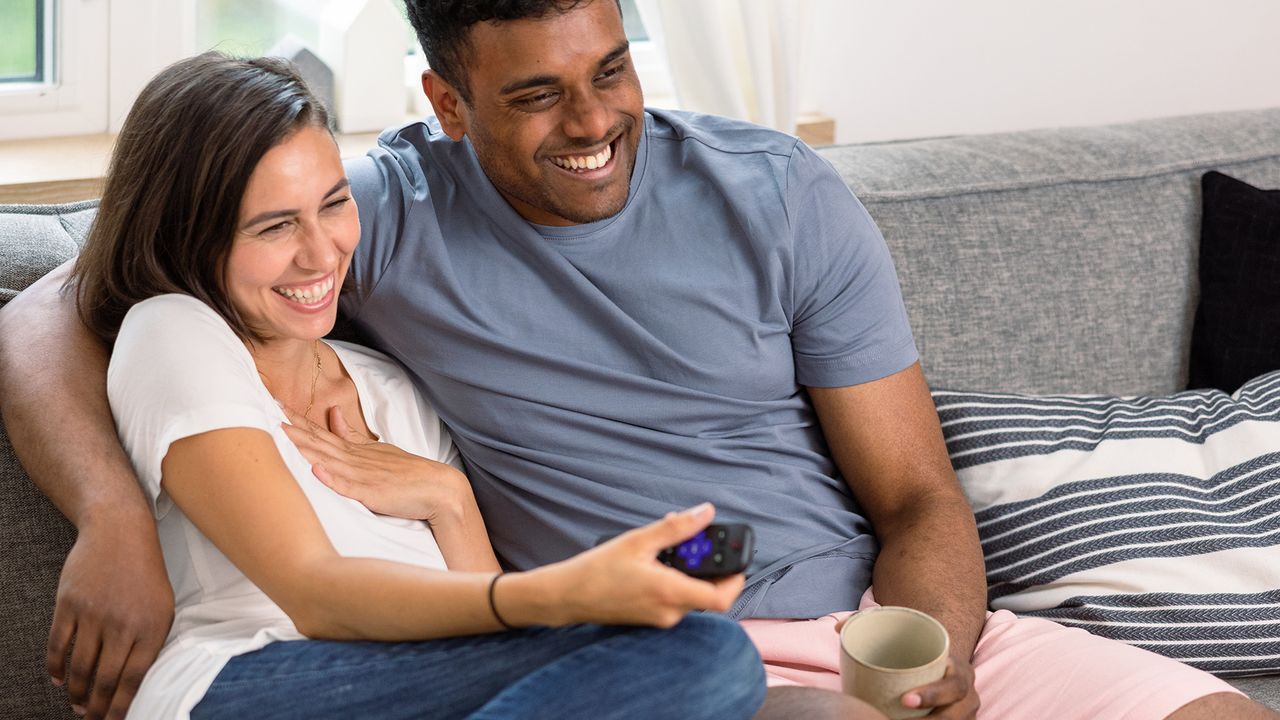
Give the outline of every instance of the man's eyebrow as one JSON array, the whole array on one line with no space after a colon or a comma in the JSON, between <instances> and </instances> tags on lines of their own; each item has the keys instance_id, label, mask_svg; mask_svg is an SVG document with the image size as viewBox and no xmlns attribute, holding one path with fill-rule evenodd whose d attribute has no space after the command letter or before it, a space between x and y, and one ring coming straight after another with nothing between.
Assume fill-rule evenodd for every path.
<instances>
[{"instance_id":1,"label":"man's eyebrow","mask_svg":"<svg viewBox=\"0 0 1280 720\"><path fill-rule=\"evenodd\" d=\"M600 67L610 64L625 54L629 51L629 40L624 40L603 58L599 64Z\"/></svg>"},{"instance_id":2,"label":"man's eyebrow","mask_svg":"<svg viewBox=\"0 0 1280 720\"><path fill-rule=\"evenodd\" d=\"M300 213L299 209L281 209L279 210L266 211L255 216L243 224L242 227L250 227L265 221L278 218L291 217ZM323 197L327 198L350 185L348 177L344 177L325 193Z\"/></svg>"},{"instance_id":3,"label":"man's eyebrow","mask_svg":"<svg viewBox=\"0 0 1280 720\"><path fill-rule=\"evenodd\" d=\"M529 77L513 81L504 86L499 90L499 94L504 96L530 88L557 84L561 80L558 76L546 74ZM614 62L629 51L629 41L625 40L612 50L597 64L599 68Z\"/></svg>"}]
</instances>

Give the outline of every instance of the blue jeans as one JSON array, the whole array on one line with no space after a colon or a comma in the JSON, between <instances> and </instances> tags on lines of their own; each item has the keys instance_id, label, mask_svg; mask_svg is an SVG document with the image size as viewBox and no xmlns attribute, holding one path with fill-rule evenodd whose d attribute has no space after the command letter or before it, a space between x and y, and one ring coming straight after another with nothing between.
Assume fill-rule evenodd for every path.
<instances>
[{"instance_id":1,"label":"blue jeans","mask_svg":"<svg viewBox=\"0 0 1280 720\"><path fill-rule=\"evenodd\" d=\"M326 718L410 718L490 720L522 718L666 718L727 720L751 717L764 700L764 672L758 652L737 624L714 615L690 615L672 630L588 625L535 629L431 641L395 643L303 640L276 643L230 660L190 716L195 720L273 718L278 720Z\"/></svg>"}]
</instances>

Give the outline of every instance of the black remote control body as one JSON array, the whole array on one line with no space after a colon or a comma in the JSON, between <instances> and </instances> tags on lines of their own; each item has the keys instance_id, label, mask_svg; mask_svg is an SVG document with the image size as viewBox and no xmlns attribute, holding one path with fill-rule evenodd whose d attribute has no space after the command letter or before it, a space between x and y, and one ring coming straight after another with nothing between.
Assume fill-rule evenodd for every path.
<instances>
[{"instance_id":1,"label":"black remote control body","mask_svg":"<svg viewBox=\"0 0 1280 720\"><path fill-rule=\"evenodd\" d=\"M661 551L658 556L659 561L691 576L705 579L722 577L744 572L752 559L755 551L754 535L750 526L742 523L712 524L690 539Z\"/></svg>"}]
</instances>

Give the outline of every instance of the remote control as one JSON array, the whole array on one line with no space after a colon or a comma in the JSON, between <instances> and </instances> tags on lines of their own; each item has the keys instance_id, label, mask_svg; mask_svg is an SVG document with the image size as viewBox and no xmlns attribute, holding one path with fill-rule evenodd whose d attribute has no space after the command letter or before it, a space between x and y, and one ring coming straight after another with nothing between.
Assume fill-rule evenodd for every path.
<instances>
[{"instance_id":1,"label":"remote control","mask_svg":"<svg viewBox=\"0 0 1280 720\"><path fill-rule=\"evenodd\" d=\"M717 578L744 572L754 555L754 536L750 525L738 523L726 524L712 524L688 540L663 550L658 556L660 562L694 577L703 578Z\"/></svg>"}]
</instances>

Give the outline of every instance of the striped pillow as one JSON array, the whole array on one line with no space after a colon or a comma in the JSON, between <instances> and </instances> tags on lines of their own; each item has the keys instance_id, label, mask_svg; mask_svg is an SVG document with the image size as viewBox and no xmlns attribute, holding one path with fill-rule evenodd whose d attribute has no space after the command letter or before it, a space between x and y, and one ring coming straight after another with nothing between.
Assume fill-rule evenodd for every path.
<instances>
[{"instance_id":1,"label":"striped pillow","mask_svg":"<svg viewBox=\"0 0 1280 720\"><path fill-rule=\"evenodd\" d=\"M954 467L976 513L986 563L991 607L1045 618L1148 649L1221 676L1240 676L1280 671L1280 371L1251 380L1231 396L1215 390L1182 392L1168 397L1033 396L935 391L934 397Z\"/></svg>"}]
</instances>

